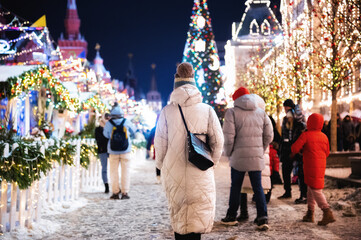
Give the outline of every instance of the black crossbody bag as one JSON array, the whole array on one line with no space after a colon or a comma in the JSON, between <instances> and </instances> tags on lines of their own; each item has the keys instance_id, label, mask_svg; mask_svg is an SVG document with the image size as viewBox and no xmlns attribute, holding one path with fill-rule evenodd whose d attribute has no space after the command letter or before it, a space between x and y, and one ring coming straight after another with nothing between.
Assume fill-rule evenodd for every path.
<instances>
[{"instance_id":1,"label":"black crossbody bag","mask_svg":"<svg viewBox=\"0 0 361 240\"><path fill-rule=\"evenodd\" d=\"M181 108L179 104L178 106L187 132L188 149L189 155L188 160L194 165L201 170L204 171L213 166L214 164L211 157L211 151L209 145L198 138L194 134L190 132L185 121L185 119Z\"/></svg>"}]
</instances>

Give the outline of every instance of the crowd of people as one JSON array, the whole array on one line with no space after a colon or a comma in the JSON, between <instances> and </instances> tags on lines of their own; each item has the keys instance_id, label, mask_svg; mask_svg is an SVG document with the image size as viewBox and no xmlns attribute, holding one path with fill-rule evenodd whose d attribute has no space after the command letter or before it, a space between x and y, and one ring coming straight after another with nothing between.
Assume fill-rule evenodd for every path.
<instances>
[{"instance_id":1,"label":"crowd of people","mask_svg":"<svg viewBox=\"0 0 361 240\"><path fill-rule=\"evenodd\" d=\"M360 150L361 144L361 118L353 118L349 115L347 115L342 119L339 113L337 113L337 151L356 151ZM331 122L326 120L323 125L322 131L328 138L330 141L331 133Z\"/></svg>"},{"instance_id":2,"label":"crowd of people","mask_svg":"<svg viewBox=\"0 0 361 240\"><path fill-rule=\"evenodd\" d=\"M284 194L276 197L281 200L291 198L292 175L297 176L300 196L295 200L295 204L307 204L307 210L302 222L315 222L314 213L316 205L323 210L323 218L317 224L323 226L336 221L323 193L326 159L330 152L329 139L329 128L322 115L315 112L307 118L307 122L299 106L290 99L285 100L283 104L285 115L282 122L281 133L277 130L276 124L272 117L265 113L265 103L262 98L249 92L247 88L241 87L233 93L234 106L226 111L222 127L213 108L209 105L202 102L202 96L196 85L193 67L188 63L181 63L177 68L174 81L174 89L170 97L170 103L162 109L156 125L148 136L147 155L155 160L157 178L161 180L168 202L171 224L176 239L201 239L201 234L212 231L215 215L216 198L214 168L200 169L188 160L192 144L188 130L203 142L209 148L212 161L216 167L222 155L229 160L231 175L231 183L228 209L220 223L227 225L235 225L249 218L247 206L247 195L251 193L257 212L254 222L258 230L269 230L267 204L271 198L273 184L284 184ZM103 116L96 131L99 156L101 160L103 181L105 185L105 192L109 193L109 187L106 170L109 159L112 199L129 199L130 182L129 167L130 162L131 140L136 130L131 121L125 118L121 108L115 104L110 114ZM360 123L355 127L350 117L346 116L343 121L338 118L338 133L340 150L353 150L356 141L360 141ZM119 184L118 165L121 164L121 188ZM282 181L279 171L281 161L282 167ZM125 146L119 147L121 142L126 142ZM153 156L150 150L154 144Z\"/></svg>"},{"instance_id":3,"label":"crowd of people","mask_svg":"<svg viewBox=\"0 0 361 240\"><path fill-rule=\"evenodd\" d=\"M314 212L316 204L323 210L324 215L317 225L326 225L335 221L331 210L322 192L326 165L326 159L329 154L329 142L325 134L321 132L323 120L323 116L319 114L312 114L306 122L301 110L290 98L283 103L286 116L283 118L281 135L277 130L274 122L264 111L264 102L259 96L252 94L244 87L237 89L233 95L234 107L227 110L222 128L217 119L214 111L209 105L202 103L201 94L196 86L192 64L182 63L177 68L174 83L174 89L171 95L170 102L162 111L157 125L154 143L156 152L156 165L162 172L162 183L167 197L172 227L174 231L175 239L201 239L201 234L212 231L215 214L215 198L214 167L202 171L188 160L191 146L187 132L183 125L182 116L178 108L182 109L190 132L198 134L202 141L207 142L211 150L212 159L216 165L222 154L228 158L231 170L231 184L228 209L221 223L227 225L234 225L249 218L247 208L247 193L252 193L256 205L257 215L254 222L259 230L269 230L268 220L267 203L270 199L272 184L280 183L279 166L279 157L282 164L282 171L285 193L279 199L291 198L291 172L296 166L300 193L300 197L294 202L298 204L307 203L307 212L301 221L308 222L314 222ZM236 216L239 208L240 214Z\"/></svg>"}]
</instances>

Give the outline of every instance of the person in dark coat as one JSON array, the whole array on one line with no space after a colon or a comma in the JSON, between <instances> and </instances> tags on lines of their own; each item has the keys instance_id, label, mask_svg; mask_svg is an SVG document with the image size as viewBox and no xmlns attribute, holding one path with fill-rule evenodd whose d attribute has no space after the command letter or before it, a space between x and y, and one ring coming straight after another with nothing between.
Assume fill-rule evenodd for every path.
<instances>
[{"instance_id":1,"label":"person in dark coat","mask_svg":"<svg viewBox=\"0 0 361 240\"><path fill-rule=\"evenodd\" d=\"M330 143L330 121L326 120L325 120L323 124L323 126L321 132L323 132L327 137Z\"/></svg>"},{"instance_id":2,"label":"person in dark coat","mask_svg":"<svg viewBox=\"0 0 361 240\"><path fill-rule=\"evenodd\" d=\"M291 174L293 167L293 162L296 161L298 168L298 178L300 190L300 198L296 199L295 203L306 203L307 193L307 187L304 182L303 176L303 172L302 155L298 154L291 158L291 146L298 138L305 129L306 127L302 113L300 114L300 110L296 110L298 114L295 114L296 105L294 103L291 99L286 99L283 104L286 115L283 120L282 125L282 132L281 136L282 138L280 154L280 159L282 163L282 172L284 184L285 193L281 196L277 198L282 199L292 198L291 189Z\"/></svg>"},{"instance_id":3,"label":"person in dark coat","mask_svg":"<svg viewBox=\"0 0 361 240\"><path fill-rule=\"evenodd\" d=\"M152 128L149 135L147 139L147 147L146 145L147 153L147 158L151 158L150 153L151 155L151 148L152 144L154 147L154 139L156 130L156 126ZM160 181L161 170L156 167L156 175L158 183L160 183L161 179ZM153 154L152 159L155 160L155 150L153 150Z\"/></svg>"},{"instance_id":4,"label":"person in dark coat","mask_svg":"<svg viewBox=\"0 0 361 240\"><path fill-rule=\"evenodd\" d=\"M360 145L359 146L358 150L360 150L361 148L361 118L358 119L358 124L355 129L356 142Z\"/></svg>"},{"instance_id":5,"label":"person in dark coat","mask_svg":"<svg viewBox=\"0 0 361 240\"><path fill-rule=\"evenodd\" d=\"M340 117L340 115L341 114L337 113L337 151L343 151L343 134L342 125L342 121ZM329 124L330 134L331 137L331 124Z\"/></svg>"},{"instance_id":6,"label":"person in dark coat","mask_svg":"<svg viewBox=\"0 0 361 240\"><path fill-rule=\"evenodd\" d=\"M346 115L342 122L343 139L343 149L346 151L350 150L354 150L355 136L355 127L352 121L351 122L351 117L348 115Z\"/></svg>"},{"instance_id":7,"label":"person in dark coat","mask_svg":"<svg viewBox=\"0 0 361 240\"><path fill-rule=\"evenodd\" d=\"M95 128L95 138L97 143L98 149L98 154L101 162L102 172L102 179L105 186L105 193L109 193L109 187L107 175L107 169L108 155L107 150L108 138L104 137L103 132L104 127L106 122L109 118L109 114L105 113L104 118L101 118L100 121L99 126Z\"/></svg>"}]
</instances>

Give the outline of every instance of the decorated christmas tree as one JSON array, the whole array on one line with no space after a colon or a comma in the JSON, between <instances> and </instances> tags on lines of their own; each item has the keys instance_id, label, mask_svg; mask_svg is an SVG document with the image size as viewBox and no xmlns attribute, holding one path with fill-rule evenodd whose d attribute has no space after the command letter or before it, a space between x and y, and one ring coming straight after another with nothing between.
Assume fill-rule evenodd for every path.
<instances>
[{"instance_id":1,"label":"decorated christmas tree","mask_svg":"<svg viewBox=\"0 0 361 240\"><path fill-rule=\"evenodd\" d=\"M198 87L202 93L204 102L213 106L220 120L222 120L224 115L225 107L224 93L222 85L220 70L220 63L213 32L212 30L211 21L206 0L194 0L194 6L192 12L190 28L187 34L187 40L183 57L183 62L188 62L192 64L195 71L195 79Z\"/></svg>"}]
</instances>

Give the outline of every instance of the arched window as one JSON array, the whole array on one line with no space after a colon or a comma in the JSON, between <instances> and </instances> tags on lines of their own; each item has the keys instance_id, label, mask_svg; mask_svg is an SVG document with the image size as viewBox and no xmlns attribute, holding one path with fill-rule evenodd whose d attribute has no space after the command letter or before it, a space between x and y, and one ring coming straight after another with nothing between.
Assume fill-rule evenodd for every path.
<instances>
[{"instance_id":1,"label":"arched window","mask_svg":"<svg viewBox=\"0 0 361 240\"><path fill-rule=\"evenodd\" d=\"M270 35L271 31L270 30L270 24L266 18L263 23L261 25L261 33L264 35Z\"/></svg>"},{"instance_id":2,"label":"arched window","mask_svg":"<svg viewBox=\"0 0 361 240\"><path fill-rule=\"evenodd\" d=\"M259 35L259 26L256 20L255 19L251 22L250 27L250 34L253 35Z\"/></svg>"}]
</instances>

